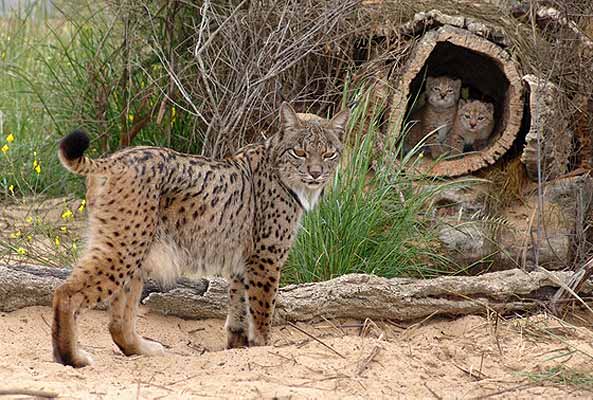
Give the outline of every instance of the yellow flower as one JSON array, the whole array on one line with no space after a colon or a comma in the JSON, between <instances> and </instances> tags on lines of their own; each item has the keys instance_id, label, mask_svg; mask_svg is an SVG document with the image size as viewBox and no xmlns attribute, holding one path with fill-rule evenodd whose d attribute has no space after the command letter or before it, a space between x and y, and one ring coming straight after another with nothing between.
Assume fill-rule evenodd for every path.
<instances>
[{"instance_id":1,"label":"yellow flower","mask_svg":"<svg viewBox=\"0 0 593 400\"><path fill-rule=\"evenodd\" d=\"M171 118L170 122L172 126L176 120L176 109L177 108L173 107L171 109Z\"/></svg>"},{"instance_id":2,"label":"yellow flower","mask_svg":"<svg viewBox=\"0 0 593 400\"><path fill-rule=\"evenodd\" d=\"M82 213L84 210L86 205L86 201L84 198L81 202L80 206L78 208L79 213Z\"/></svg>"},{"instance_id":3,"label":"yellow flower","mask_svg":"<svg viewBox=\"0 0 593 400\"><path fill-rule=\"evenodd\" d=\"M57 248L58 247L60 246L60 239L57 235L54 240L54 242Z\"/></svg>"},{"instance_id":4,"label":"yellow flower","mask_svg":"<svg viewBox=\"0 0 593 400\"><path fill-rule=\"evenodd\" d=\"M0 150L5 154L9 151L9 146L6 144L4 144Z\"/></svg>"},{"instance_id":5,"label":"yellow flower","mask_svg":"<svg viewBox=\"0 0 593 400\"><path fill-rule=\"evenodd\" d=\"M65 226L61 226L60 229L62 232L67 232L67 227Z\"/></svg>"},{"instance_id":6,"label":"yellow flower","mask_svg":"<svg viewBox=\"0 0 593 400\"><path fill-rule=\"evenodd\" d=\"M37 160L38 159L34 159L33 164L33 168L37 167L39 164Z\"/></svg>"},{"instance_id":7,"label":"yellow flower","mask_svg":"<svg viewBox=\"0 0 593 400\"><path fill-rule=\"evenodd\" d=\"M73 215L72 211L68 210L66 210L62 213L61 218L65 220L68 219L69 219L73 217Z\"/></svg>"},{"instance_id":8,"label":"yellow flower","mask_svg":"<svg viewBox=\"0 0 593 400\"><path fill-rule=\"evenodd\" d=\"M128 114L128 119L130 123L133 123L134 119L134 115L132 114Z\"/></svg>"},{"instance_id":9,"label":"yellow flower","mask_svg":"<svg viewBox=\"0 0 593 400\"><path fill-rule=\"evenodd\" d=\"M33 218L30 216L29 216L25 218L25 221L30 224L33 223Z\"/></svg>"},{"instance_id":10,"label":"yellow flower","mask_svg":"<svg viewBox=\"0 0 593 400\"><path fill-rule=\"evenodd\" d=\"M11 184L8 188L9 192L13 195L14 195L14 185Z\"/></svg>"},{"instance_id":11,"label":"yellow flower","mask_svg":"<svg viewBox=\"0 0 593 400\"><path fill-rule=\"evenodd\" d=\"M34 168L37 174L39 175L41 171L41 168L39 164Z\"/></svg>"},{"instance_id":12,"label":"yellow flower","mask_svg":"<svg viewBox=\"0 0 593 400\"><path fill-rule=\"evenodd\" d=\"M26 250L24 248L20 247L18 248L17 248L16 252L20 255L24 255L26 254Z\"/></svg>"},{"instance_id":13,"label":"yellow flower","mask_svg":"<svg viewBox=\"0 0 593 400\"><path fill-rule=\"evenodd\" d=\"M28 240L26 241L30 241L28 242L32 241L32 235L27 235L26 239Z\"/></svg>"},{"instance_id":14,"label":"yellow flower","mask_svg":"<svg viewBox=\"0 0 593 400\"><path fill-rule=\"evenodd\" d=\"M12 143L15 139L14 135L12 133L10 134L6 137L6 141L9 143Z\"/></svg>"},{"instance_id":15,"label":"yellow flower","mask_svg":"<svg viewBox=\"0 0 593 400\"><path fill-rule=\"evenodd\" d=\"M17 232L14 232L9 235L11 239L13 239L20 238L22 235L23 234L19 231L15 231Z\"/></svg>"}]
</instances>

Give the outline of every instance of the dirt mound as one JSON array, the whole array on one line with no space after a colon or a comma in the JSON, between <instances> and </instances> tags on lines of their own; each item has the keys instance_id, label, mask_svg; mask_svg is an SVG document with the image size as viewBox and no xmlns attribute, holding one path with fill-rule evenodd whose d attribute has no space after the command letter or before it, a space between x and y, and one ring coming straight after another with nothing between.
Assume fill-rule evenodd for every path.
<instances>
[{"instance_id":1,"label":"dirt mound","mask_svg":"<svg viewBox=\"0 0 593 400\"><path fill-rule=\"evenodd\" d=\"M124 357L113 345L107 331L108 314L100 311L88 311L81 316L81 343L95 358L94 366L77 370L53 363L51 359L50 331L51 311L48 307L34 307L0 315L0 390L13 388L41 390L58 393L60 398L81 399L289 398L293 399L416 398L468 399L485 396L500 398L592 398L587 385L559 385L555 377L566 378L563 372L590 371L593 334L588 328L571 326L543 316L497 322L476 315L453 320L434 320L404 327L386 323L329 322L298 326L336 351L335 352L290 326L274 328L274 345L266 347L223 351L223 320L189 321L147 313L139 318L139 332L166 345L168 350L164 357Z\"/></svg>"}]
</instances>

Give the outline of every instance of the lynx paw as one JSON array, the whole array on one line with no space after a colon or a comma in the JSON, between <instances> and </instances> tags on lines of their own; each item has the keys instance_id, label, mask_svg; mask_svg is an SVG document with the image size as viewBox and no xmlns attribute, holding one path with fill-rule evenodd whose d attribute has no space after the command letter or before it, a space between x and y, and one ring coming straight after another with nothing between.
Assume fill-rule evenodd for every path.
<instances>
[{"instance_id":1,"label":"lynx paw","mask_svg":"<svg viewBox=\"0 0 593 400\"><path fill-rule=\"evenodd\" d=\"M228 349L239 348L243 348L248 347L248 341L247 337L242 329L236 331L228 330L227 328L227 343L226 348Z\"/></svg>"},{"instance_id":2,"label":"lynx paw","mask_svg":"<svg viewBox=\"0 0 593 400\"><path fill-rule=\"evenodd\" d=\"M164 355L165 351L164 346L160 343L144 338L140 338L137 347L137 354L145 355L150 356L160 356Z\"/></svg>"}]
</instances>

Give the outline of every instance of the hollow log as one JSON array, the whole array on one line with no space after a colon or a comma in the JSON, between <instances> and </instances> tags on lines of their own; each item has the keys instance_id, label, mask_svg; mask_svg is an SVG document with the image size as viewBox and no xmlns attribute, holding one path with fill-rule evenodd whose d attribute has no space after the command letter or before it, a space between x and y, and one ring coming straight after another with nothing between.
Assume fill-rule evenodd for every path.
<instances>
[{"instance_id":1,"label":"hollow log","mask_svg":"<svg viewBox=\"0 0 593 400\"><path fill-rule=\"evenodd\" d=\"M503 314L512 312L535 310L546 304L559 287L570 281L572 274L564 272L550 272L543 270L529 273L517 269L474 276L454 276L431 279L383 278L360 274L347 275L325 282L286 286L280 289L275 314L275 323L315 320L321 318L336 318L413 320L431 315L451 315L480 314L489 310ZM155 312L189 319L222 318L226 317L227 294L228 284L221 278L194 281L180 279L174 289L167 291L150 282L146 286L141 302ZM42 267L0 266L0 311L7 312L28 306L51 305L51 291L68 276L70 270ZM593 284L587 280L578 289L580 296L587 298L593 295Z\"/></svg>"},{"instance_id":2,"label":"hollow log","mask_svg":"<svg viewBox=\"0 0 593 400\"><path fill-rule=\"evenodd\" d=\"M403 73L395 78L394 87L389 114L388 133L401 132L407 116L411 109L413 101L422 90L425 75L435 76L444 75L461 78L463 86L479 93L494 103L496 125L490 137L488 146L482 150L464 154L459 158L443 160L437 163L427 160L421 169L433 176L458 176L470 173L495 163L512 145L520 130L524 111L523 98L524 88L517 64L504 48L468 30L449 25L444 25L423 34L415 46L403 69ZM475 31L480 29L475 22L469 22Z\"/></svg>"}]
</instances>

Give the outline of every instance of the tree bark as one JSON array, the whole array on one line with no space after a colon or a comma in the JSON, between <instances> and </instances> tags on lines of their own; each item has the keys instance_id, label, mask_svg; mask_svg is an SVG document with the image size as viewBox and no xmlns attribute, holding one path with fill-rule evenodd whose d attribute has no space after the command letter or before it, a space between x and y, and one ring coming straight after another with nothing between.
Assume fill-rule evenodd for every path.
<instances>
[{"instance_id":1,"label":"tree bark","mask_svg":"<svg viewBox=\"0 0 593 400\"><path fill-rule=\"evenodd\" d=\"M569 122L565 117L565 108L558 106L567 102L561 90L553 83L533 75L527 75L522 78L529 88L530 125L525 140L525 145L522 153L521 160L530 179L537 182L539 172L543 181L557 178L567 173L569 169L570 156L572 152L573 133L569 128Z\"/></svg>"},{"instance_id":2,"label":"tree bark","mask_svg":"<svg viewBox=\"0 0 593 400\"><path fill-rule=\"evenodd\" d=\"M548 304L554 293L571 279L571 274L567 272L534 271L529 273L516 269L477 276L451 276L432 279L384 278L360 274L347 275L325 282L286 286L280 289L275 314L275 323L280 324L289 321L305 321L323 318L335 318L413 320L434 314L449 315L482 314L488 310L503 314L519 311L532 311ZM167 291L153 282L147 282L142 298L142 303L155 312L189 319L222 318L226 317L227 299L227 282L220 278L192 280L181 278L173 289ZM8 312L28 306L51 305L52 290L69 275L69 270L43 267L13 266L0 266L0 311ZM582 298L587 299L593 295L593 284L588 280L577 289Z\"/></svg>"},{"instance_id":3,"label":"tree bark","mask_svg":"<svg viewBox=\"0 0 593 400\"><path fill-rule=\"evenodd\" d=\"M391 93L387 118L387 132L399 135L403 134L407 115L412 108L412 103L422 91L425 76L439 76L443 75L461 78L465 87L476 89L492 101L495 107L494 117L497 122L486 147L480 150L464 153L462 157L448 157L436 163L432 159L418 164L416 168L430 175L452 177L466 175L493 164L503 156L512 146L520 130L524 109L524 89L519 66L516 61L505 47L486 38L492 36L495 30L482 23L461 17L450 17L437 13L430 20L437 16L435 28L424 32L413 46L404 65L389 76L387 82L391 83ZM423 19L427 14L418 14L414 21ZM449 21L440 27L440 21ZM387 80L381 76L379 80Z\"/></svg>"}]
</instances>

